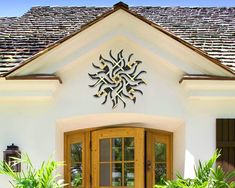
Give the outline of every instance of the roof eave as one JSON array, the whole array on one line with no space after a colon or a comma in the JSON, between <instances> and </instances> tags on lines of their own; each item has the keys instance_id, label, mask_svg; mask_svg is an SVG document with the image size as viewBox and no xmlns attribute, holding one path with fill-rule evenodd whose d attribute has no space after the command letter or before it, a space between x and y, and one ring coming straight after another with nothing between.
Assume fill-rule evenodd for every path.
<instances>
[{"instance_id":1,"label":"roof eave","mask_svg":"<svg viewBox=\"0 0 235 188\"><path fill-rule=\"evenodd\" d=\"M7 80L57 80L61 85L62 83L62 82L61 78L55 75L43 74L33 74L33 75L17 76L9 76L4 78Z\"/></svg>"},{"instance_id":2,"label":"roof eave","mask_svg":"<svg viewBox=\"0 0 235 188\"><path fill-rule=\"evenodd\" d=\"M235 81L235 77L225 77L221 76L205 75L186 75L182 77L179 82L181 85L184 81L189 80L208 80L223 81Z\"/></svg>"}]
</instances>

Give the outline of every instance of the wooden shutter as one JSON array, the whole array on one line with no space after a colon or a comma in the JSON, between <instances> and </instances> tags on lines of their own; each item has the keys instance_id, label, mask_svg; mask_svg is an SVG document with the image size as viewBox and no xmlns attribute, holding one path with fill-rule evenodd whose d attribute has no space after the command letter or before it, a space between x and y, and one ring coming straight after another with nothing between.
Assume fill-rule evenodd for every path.
<instances>
[{"instance_id":1,"label":"wooden shutter","mask_svg":"<svg viewBox=\"0 0 235 188\"><path fill-rule=\"evenodd\" d=\"M219 159L217 161L217 165L219 165L223 167L224 171L228 172L229 171L234 170L235 166L235 119L217 119L216 124L216 139L217 149L221 150L221 155Z\"/></svg>"}]
</instances>

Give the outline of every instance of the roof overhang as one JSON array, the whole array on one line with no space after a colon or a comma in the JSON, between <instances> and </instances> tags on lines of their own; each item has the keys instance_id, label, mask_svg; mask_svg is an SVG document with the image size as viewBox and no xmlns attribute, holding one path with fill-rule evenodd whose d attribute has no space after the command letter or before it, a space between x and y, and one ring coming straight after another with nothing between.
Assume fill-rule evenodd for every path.
<instances>
[{"instance_id":1,"label":"roof overhang","mask_svg":"<svg viewBox=\"0 0 235 188\"><path fill-rule=\"evenodd\" d=\"M58 77L54 76L44 75L29 75L31 76L5 77L0 78L0 100L1 102L14 101L26 101L24 100L31 101L31 100L35 101L39 100L39 101L43 100L44 101L51 100L56 90L60 85L61 81Z\"/></svg>"},{"instance_id":2,"label":"roof overhang","mask_svg":"<svg viewBox=\"0 0 235 188\"><path fill-rule=\"evenodd\" d=\"M235 78L219 77L208 76L194 75L189 75L191 76L186 76L180 80L181 85L183 89L184 89L186 93L186 97L189 99L211 100L235 100Z\"/></svg>"}]
</instances>

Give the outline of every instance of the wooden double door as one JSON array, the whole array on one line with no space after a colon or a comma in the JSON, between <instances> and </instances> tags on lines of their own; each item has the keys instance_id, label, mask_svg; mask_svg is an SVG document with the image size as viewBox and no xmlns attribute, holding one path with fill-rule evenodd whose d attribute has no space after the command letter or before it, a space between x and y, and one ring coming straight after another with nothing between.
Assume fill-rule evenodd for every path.
<instances>
[{"instance_id":1,"label":"wooden double door","mask_svg":"<svg viewBox=\"0 0 235 188\"><path fill-rule=\"evenodd\" d=\"M87 130L75 132L65 133L65 160L66 164L65 169L65 179L69 188L117 188L148 188L152 187L156 184L160 184L165 179L171 179L172 175L172 135L171 133L141 128L127 128L120 127L118 128L108 128L97 130Z\"/></svg>"}]
</instances>

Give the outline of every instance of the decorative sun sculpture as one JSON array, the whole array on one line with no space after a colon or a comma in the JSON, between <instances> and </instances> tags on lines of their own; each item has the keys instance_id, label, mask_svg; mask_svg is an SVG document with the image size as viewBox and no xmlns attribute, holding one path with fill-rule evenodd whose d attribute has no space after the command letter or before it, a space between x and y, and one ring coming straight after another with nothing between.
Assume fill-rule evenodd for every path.
<instances>
[{"instance_id":1,"label":"decorative sun sculpture","mask_svg":"<svg viewBox=\"0 0 235 188\"><path fill-rule=\"evenodd\" d=\"M147 83L141 78L141 74L146 73L146 71L139 71L137 70L142 61L136 60L132 60L133 54L131 54L126 58L123 57L123 49L114 57L111 50L109 52L109 58L104 58L100 54L99 61L99 65L92 64L95 69L97 69L97 73L93 74L88 74L91 79L95 80L94 84L89 86L93 88L97 86L98 90L94 97L101 98L99 97L104 97L104 100L102 104L106 103L109 98L112 101L113 105L112 107L115 108L118 104L121 100L124 105L124 109L126 106L126 99L132 100L135 104L136 100L136 93L144 94L140 89L137 89L139 85Z\"/></svg>"}]
</instances>

